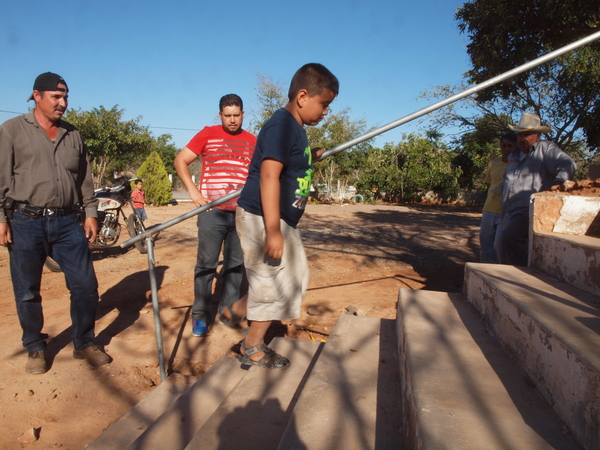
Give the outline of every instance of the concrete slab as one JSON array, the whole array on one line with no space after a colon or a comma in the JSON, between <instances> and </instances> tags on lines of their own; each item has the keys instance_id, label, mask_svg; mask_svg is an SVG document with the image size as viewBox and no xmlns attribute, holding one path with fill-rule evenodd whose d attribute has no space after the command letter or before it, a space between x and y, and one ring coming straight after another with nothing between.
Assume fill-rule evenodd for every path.
<instances>
[{"instance_id":1,"label":"concrete slab","mask_svg":"<svg viewBox=\"0 0 600 450\"><path fill-rule=\"evenodd\" d=\"M600 239L595 237L550 233L532 233L531 248L531 267L537 269L571 285L600 297Z\"/></svg>"},{"instance_id":2,"label":"concrete slab","mask_svg":"<svg viewBox=\"0 0 600 450\"><path fill-rule=\"evenodd\" d=\"M399 293L398 312L398 340L402 378L404 433L405 448L420 449L562 449L581 448L568 433L564 433L564 426L527 383L516 365L487 332L481 319L466 302L461 294L401 289Z\"/></svg>"},{"instance_id":3,"label":"concrete slab","mask_svg":"<svg viewBox=\"0 0 600 450\"><path fill-rule=\"evenodd\" d=\"M140 435L184 392L198 380L194 377L188 377L178 374L172 374L156 387L153 391L107 429L94 441L87 446L87 450L120 450L127 447Z\"/></svg>"},{"instance_id":4,"label":"concrete slab","mask_svg":"<svg viewBox=\"0 0 600 450\"><path fill-rule=\"evenodd\" d=\"M140 436L127 448L139 450L162 450L166 449L173 450L184 449L192 438L219 406L246 373L235 358L222 357L192 386L185 392Z\"/></svg>"},{"instance_id":5,"label":"concrete slab","mask_svg":"<svg viewBox=\"0 0 600 450\"><path fill-rule=\"evenodd\" d=\"M569 195L558 192L545 192L532 195L531 204L530 210L532 217L532 228L534 232L551 232L564 234L581 235L586 235L590 227L600 212L600 197L590 197Z\"/></svg>"},{"instance_id":6,"label":"concrete slab","mask_svg":"<svg viewBox=\"0 0 600 450\"><path fill-rule=\"evenodd\" d=\"M220 406L189 443L186 449L226 449L230 450L241 449L276 449L287 424L298 394L302 389L314 360L321 346L318 342L279 338L275 338L269 346L290 359L292 365L286 370L270 370L252 366Z\"/></svg>"},{"instance_id":7,"label":"concrete slab","mask_svg":"<svg viewBox=\"0 0 600 450\"><path fill-rule=\"evenodd\" d=\"M315 365L295 408L285 433L278 448L282 450L312 450L396 448L400 447L400 430L399 379L398 364L395 352L395 321L375 318L341 315Z\"/></svg>"},{"instance_id":8,"label":"concrete slab","mask_svg":"<svg viewBox=\"0 0 600 450\"><path fill-rule=\"evenodd\" d=\"M482 315L496 337L513 357L540 393L586 448L600 448L600 342L600 319L599 298L535 270L510 266L468 263L465 268L465 278L464 289L466 298Z\"/></svg>"}]
</instances>

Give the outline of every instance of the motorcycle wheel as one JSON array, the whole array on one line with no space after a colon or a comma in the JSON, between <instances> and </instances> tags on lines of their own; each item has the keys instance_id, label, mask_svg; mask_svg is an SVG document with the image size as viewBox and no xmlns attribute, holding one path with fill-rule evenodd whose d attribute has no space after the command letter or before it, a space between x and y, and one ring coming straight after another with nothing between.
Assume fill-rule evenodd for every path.
<instances>
[{"instance_id":1,"label":"motorcycle wheel","mask_svg":"<svg viewBox=\"0 0 600 450\"><path fill-rule=\"evenodd\" d=\"M142 228L143 224L139 223L139 218L134 214L130 215L127 219L127 229L130 237L134 237L140 234L144 231ZM137 250L142 254L147 254L147 250L146 246L145 241L138 241L134 243Z\"/></svg>"},{"instance_id":2,"label":"motorcycle wheel","mask_svg":"<svg viewBox=\"0 0 600 450\"><path fill-rule=\"evenodd\" d=\"M44 263L44 264L49 270L53 272L58 273L62 272L62 270L57 262L52 259L53 258L47 257Z\"/></svg>"}]
</instances>

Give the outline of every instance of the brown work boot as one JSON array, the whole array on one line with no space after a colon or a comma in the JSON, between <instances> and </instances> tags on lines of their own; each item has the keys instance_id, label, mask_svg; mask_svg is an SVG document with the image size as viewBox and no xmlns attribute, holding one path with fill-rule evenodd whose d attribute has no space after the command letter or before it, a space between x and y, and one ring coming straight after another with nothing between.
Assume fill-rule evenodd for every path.
<instances>
[{"instance_id":1,"label":"brown work boot","mask_svg":"<svg viewBox=\"0 0 600 450\"><path fill-rule=\"evenodd\" d=\"M101 347L97 345L93 345L82 350L73 349L73 357L77 359L84 359L91 365L96 367L104 365L110 363L113 359L108 355L107 355Z\"/></svg>"},{"instance_id":2,"label":"brown work boot","mask_svg":"<svg viewBox=\"0 0 600 450\"><path fill-rule=\"evenodd\" d=\"M43 350L29 353L28 359L25 370L29 374L42 374L46 373L48 369L47 364L45 358L45 354Z\"/></svg>"}]
</instances>

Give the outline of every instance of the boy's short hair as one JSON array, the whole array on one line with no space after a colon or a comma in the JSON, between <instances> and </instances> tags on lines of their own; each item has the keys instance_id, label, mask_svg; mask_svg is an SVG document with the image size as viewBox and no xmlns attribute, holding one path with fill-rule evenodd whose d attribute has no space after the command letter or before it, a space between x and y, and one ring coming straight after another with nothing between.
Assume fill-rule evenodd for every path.
<instances>
[{"instance_id":1,"label":"boy's short hair","mask_svg":"<svg viewBox=\"0 0 600 450\"><path fill-rule=\"evenodd\" d=\"M294 75L291 82L288 94L288 98L290 102L295 99L300 90L306 89L310 97L321 94L326 89L332 91L336 97L339 91L339 81L326 67L318 63L310 63L301 67Z\"/></svg>"},{"instance_id":2,"label":"boy's short hair","mask_svg":"<svg viewBox=\"0 0 600 450\"><path fill-rule=\"evenodd\" d=\"M227 94L220 99L219 106L219 111L222 112L224 108L224 107L231 106L238 106L242 112L243 110L243 103L242 98L235 94Z\"/></svg>"}]
</instances>

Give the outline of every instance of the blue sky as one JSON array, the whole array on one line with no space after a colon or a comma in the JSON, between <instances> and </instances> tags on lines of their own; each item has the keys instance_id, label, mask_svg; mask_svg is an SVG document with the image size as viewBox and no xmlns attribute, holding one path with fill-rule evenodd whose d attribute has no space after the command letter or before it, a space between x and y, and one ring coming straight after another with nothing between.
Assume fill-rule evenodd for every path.
<instances>
[{"instance_id":1,"label":"blue sky","mask_svg":"<svg viewBox=\"0 0 600 450\"><path fill-rule=\"evenodd\" d=\"M456 0L312 1L293 2L281 0L232 1L107 1L65 0L59 3L34 0L23 2L5 2L0 17L0 87L0 123L28 109L27 97L31 94L34 78L42 72L53 71L64 77L70 87L69 108L88 110L100 106L125 108L125 119L142 116L141 124L150 126L154 136L169 132L178 147L183 147L203 126L216 124L219 98L226 93L237 93L244 99L247 123L256 104L257 72L287 87L294 72L306 62L319 62L328 67L340 80L340 94L332 105L334 112L350 106L352 119L366 119L368 126L383 126L432 103L418 98L422 92L438 85L459 83L470 66L466 51L467 37L459 33L454 13L465 2ZM414 131L423 126L411 122L384 134L375 141L376 145L400 141L403 133Z\"/></svg>"}]
</instances>

